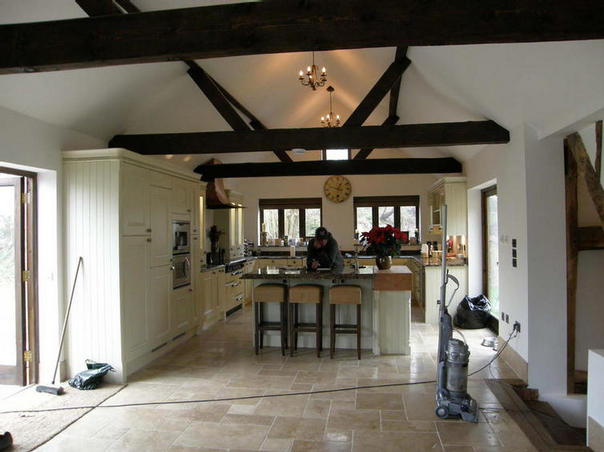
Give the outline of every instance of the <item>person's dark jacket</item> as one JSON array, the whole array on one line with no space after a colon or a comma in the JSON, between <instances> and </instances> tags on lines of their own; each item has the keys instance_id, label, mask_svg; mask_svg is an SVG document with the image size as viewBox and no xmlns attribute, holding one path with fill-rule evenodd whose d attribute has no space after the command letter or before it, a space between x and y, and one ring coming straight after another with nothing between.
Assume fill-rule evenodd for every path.
<instances>
[{"instance_id":1,"label":"person's dark jacket","mask_svg":"<svg viewBox=\"0 0 604 452\"><path fill-rule=\"evenodd\" d=\"M314 241L317 238L310 239L307 249L307 269L311 270L312 261L315 260L319 262L319 267L324 268L329 268L336 272L341 272L344 267L344 261L339 248L337 241L332 237L331 233L329 233L326 246L317 249L314 246Z\"/></svg>"}]
</instances>

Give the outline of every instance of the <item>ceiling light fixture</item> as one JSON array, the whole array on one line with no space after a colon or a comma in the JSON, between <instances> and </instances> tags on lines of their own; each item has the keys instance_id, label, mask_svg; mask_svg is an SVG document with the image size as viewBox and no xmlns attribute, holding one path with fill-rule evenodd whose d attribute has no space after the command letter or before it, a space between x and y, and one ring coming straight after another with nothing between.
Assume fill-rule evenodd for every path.
<instances>
[{"instance_id":1,"label":"ceiling light fixture","mask_svg":"<svg viewBox=\"0 0 604 452\"><path fill-rule=\"evenodd\" d=\"M298 78L303 86L308 86L314 90L318 87L323 87L327 80L326 73L326 68L322 67L320 74L318 74L318 68L315 64L314 57L314 50L312 53L312 66L307 66L306 75L303 70L300 70Z\"/></svg>"},{"instance_id":2,"label":"ceiling light fixture","mask_svg":"<svg viewBox=\"0 0 604 452\"><path fill-rule=\"evenodd\" d=\"M332 95L335 90L331 85L326 89L329 93L330 98L329 105L329 113L325 116L321 116L321 124L325 127L340 127L340 115L334 115L332 109Z\"/></svg>"}]
</instances>

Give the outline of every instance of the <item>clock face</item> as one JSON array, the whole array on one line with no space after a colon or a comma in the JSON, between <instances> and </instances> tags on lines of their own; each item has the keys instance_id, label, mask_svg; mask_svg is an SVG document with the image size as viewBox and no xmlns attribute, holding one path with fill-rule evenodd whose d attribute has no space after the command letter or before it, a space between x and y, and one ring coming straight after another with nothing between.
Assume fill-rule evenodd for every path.
<instances>
[{"instance_id":1,"label":"clock face","mask_svg":"<svg viewBox=\"0 0 604 452\"><path fill-rule=\"evenodd\" d=\"M326 197L330 200L337 203L342 202L349 198L352 189L350 181L346 178L342 176L333 176L328 178L324 185L324 192Z\"/></svg>"}]
</instances>

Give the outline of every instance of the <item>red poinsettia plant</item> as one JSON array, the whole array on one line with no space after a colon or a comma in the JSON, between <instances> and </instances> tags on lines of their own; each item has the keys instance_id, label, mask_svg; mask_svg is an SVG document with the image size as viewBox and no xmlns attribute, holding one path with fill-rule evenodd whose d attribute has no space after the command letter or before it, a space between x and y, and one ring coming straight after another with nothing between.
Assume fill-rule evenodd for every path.
<instances>
[{"instance_id":1,"label":"red poinsettia plant","mask_svg":"<svg viewBox=\"0 0 604 452\"><path fill-rule=\"evenodd\" d=\"M389 225L382 227L374 226L370 231L362 233L361 243L365 246L368 254L372 254L378 257L394 256L398 256L400 249L403 244L408 242L408 232L403 232L396 228Z\"/></svg>"}]
</instances>

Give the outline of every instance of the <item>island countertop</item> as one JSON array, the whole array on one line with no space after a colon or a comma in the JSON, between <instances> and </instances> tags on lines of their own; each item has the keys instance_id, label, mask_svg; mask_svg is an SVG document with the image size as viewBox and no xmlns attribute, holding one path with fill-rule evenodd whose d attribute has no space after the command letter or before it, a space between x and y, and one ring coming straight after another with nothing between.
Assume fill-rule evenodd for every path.
<instances>
[{"instance_id":1,"label":"island countertop","mask_svg":"<svg viewBox=\"0 0 604 452\"><path fill-rule=\"evenodd\" d=\"M377 269L372 266L367 266L358 270L350 268L345 268L342 272L326 271L309 271L304 268L268 267L260 268L254 272L243 274L242 279L276 280L291 279L325 279L329 280L338 279L374 279Z\"/></svg>"}]
</instances>

